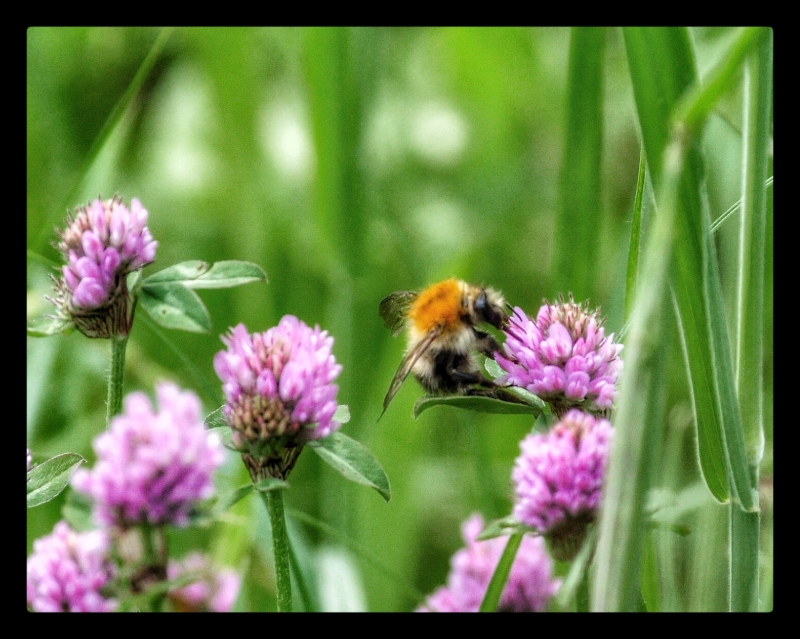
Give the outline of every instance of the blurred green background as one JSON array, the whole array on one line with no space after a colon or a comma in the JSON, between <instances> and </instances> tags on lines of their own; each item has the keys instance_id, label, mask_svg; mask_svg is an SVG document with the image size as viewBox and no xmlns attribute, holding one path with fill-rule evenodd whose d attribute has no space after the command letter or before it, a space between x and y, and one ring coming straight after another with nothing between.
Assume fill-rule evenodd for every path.
<instances>
[{"instance_id":1,"label":"blurred green background","mask_svg":"<svg viewBox=\"0 0 800 639\"><path fill-rule=\"evenodd\" d=\"M510 514L510 472L520 441L532 425L526 416L477 415L450 408L433 409L413 420L412 407L422 390L410 379L379 422L383 397L404 350L402 338L392 339L376 313L381 299L394 290L417 289L451 276L500 289L511 303L534 315L542 302L570 292L607 316L606 331L619 333L624 323L625 272L640 145L621 32L617 29L511 28L31 28L27 38L27 165L28 317L48 313L49 271L60 257L50 244L67 211L98 196L138 197L150 212L149 227L159 243L156 261L144 275L184 260L247 260L264 267L270 283L200 292L213 317L211 335L157 330L140 309L128 346L125 389L151 392L157 379L170 379L199 393L207 413L222 405L221 387L211 365L223 332L241 321L252 331L264 331L289 312L332 333L341 365L339 402L349 405L352 418L342 431L365 444L384 466L393 490L388 504L374 491L346 482L308 450L299 458L286 499L293 542L308 582L306 607L410 610L447 577L449 557L461 544L459 525L474 510L491 519ZM28 340L27 441L36 461L69 450L92 460L91 440L103 429L109 344L77 334ZM255 499L238 504L221 523L175 535L174 548L203 547L247 577L240 609L274 608L266 515L262 503ZM741 93L725 94L706 132L708 195L713 218L739 199ZM670 394L670 451L679 461L672 488L693 487L698 479L691 436L691 407L676 343L674 386ZM570 47L576 36L596 39L595 57L584 64L583 90L601 96L593 102L568 91ZM734 34L731 28L692 29L701 75ZM28 548L59 519L64 496L28 513ZM717 233L725 293L732 292L736 228ZM768 448L762 470L771 478L772 342L766 355ZM233 456L219 479L222 488L246 482L243 464ZM339 530L337 537L307 522L308 515ZM576 129L594 131L587 139L569 134ZM772 329L771 297L766 321Z\"/></svg>"}]
</instances>

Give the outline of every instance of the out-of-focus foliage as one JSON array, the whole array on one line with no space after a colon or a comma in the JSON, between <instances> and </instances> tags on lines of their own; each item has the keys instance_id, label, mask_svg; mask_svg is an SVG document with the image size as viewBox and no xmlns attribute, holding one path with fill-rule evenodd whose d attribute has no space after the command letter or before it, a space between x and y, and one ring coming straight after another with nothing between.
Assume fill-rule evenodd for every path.
<instances>
[{"instance_id":1,"label":"out-of-focus foliage","mask_svg":"<svg viewBox=\"0 0 800 639\"><path fill-rule=\"evenodd\" d=\"M255 262L265 270L270 282L199 292L211 315L211 334L164 331L137 314L127 352L125 392L150 389L162 377L198 391L208 414L222 405L221 387L211 364L224 331L241 321L252 331L264 331L288 312L333 334L336 360L343 365L338 400L350 406L351 420L341 431L367 446L389 475L393 497L388 504L374 491L344 481L314 454L301 455L284 496L297 563L307 580L306 606L410 611L447 576L449 558L460 544L459 524L477 509L489 520L510 514L510 471L520 441L532 428L531 415L494 415L438 406L412 418L421 389L409 378L380 422L382 399L403 353L403 338L392 338L377 314L379 301L394 290L414 290L451 276L501 289L509 302L534 315L542 302L573 291L607 316L606 333L622 330L629 233L639 164L640 139L621 30L608 28L587 35L595 55L581 67L596 83L580 96L568 93L570 47L576 33L568 28L108 28L31 28L27 40L28 317L47 313L48 273L58 256L50 244L67 211L98 196L138 197L150 213L149 227L159 244L156 261L143 275L186 260ZM27 442L36 462L70 450L94 462L91 440L102 429L109 344L76 334L28 340ZM176 548L209 547L218 560L243 571L242 609L274 609L266 515L259 500L240 501L222 522L174 537ZM675 461L664 476L665 503L696 531L725 529L716 504L701 489L691 430L691 404L678 342L671 349L665 451ZM730 207L741 193L741 90L725 92L706 126L707 194L713 219ZM701 601L686 602L683 594L698 584L724 583L727 574L701 578L700 570L714 571L711 555L723 548L702 535L679 537L653 532L655 550L676 557L676 570L665 581L665 600L675 609L720 609L721 593L705 589ZM578 117L597 118L593 150L578 159L599 168L599 185L577 182L568 149L579 143L566 129ZM691 30L701 78L736 32L726 27ZM724 294L734 305L737 225L729 222L716 235ZM761 475L772 480L772 341L765 343L765 453ZM28 553L34 539L50 532L66 499L64 494L28 514ZM218 481L227 489L245 482L244 465L232 454ZM581 248L587 225L595 229L592 263L572 270L562 265L587 259ZM328 602L328 579L347 584L348 601ZM571 211L568 187L597 210ZM595 100L596 110L580 110L576 99ZM771 244L765 291L772 291ZM771 565L771 526L764 561ZM771 297L764 317L771 334ZM137 76L149 54L151 68Z\"/></svg>"}]
</instances>

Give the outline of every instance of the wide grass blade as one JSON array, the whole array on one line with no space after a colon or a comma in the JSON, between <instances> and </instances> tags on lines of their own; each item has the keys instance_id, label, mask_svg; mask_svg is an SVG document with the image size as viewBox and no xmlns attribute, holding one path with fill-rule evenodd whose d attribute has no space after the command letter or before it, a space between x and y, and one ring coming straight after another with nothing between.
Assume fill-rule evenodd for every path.
<instances>
[{"instance_id":1,"label":"wide grass blade","mask_svg":"<svg viewBox=\"0 0 800 639\"><path fill-rule=\"evenodd\" d=\"M751 488L757 488L758 470L764 447L763 415L764 373L762 363L764 359L764 273L767 206L766 191L763 187L768 170L772 82L772 38L762 38L758 48L748 61L745 83L744 146L743 161L743 187L740 230L736 369L738 394L746 451L751 473ZM731 507L731 609L735 611L758 611L760 518L759 512L742 512L739 508Z\"/></svg>"},{"instance_id":2,"label":"wide grass blade","mask_svg":"<svg viewBox=\"0 0 800 639\"><path fill-rule=\"evenodd\" d=\"M734 496L747 511L754 507L754 498L748 484L740 416L736 397L728 333L716 254L711 239L708 213L703 206L702 180L705 171L699 147L685 126L672 127L674 108L696 113L696 107L679 100L697 81L688 30L676 28L631 28L624 31L645 147L657 192L662 178L664 152L671 135L678 135L676 148L682 149L684 166L681 173L677 203L675 258L672 282L687 361L697 428L698 456L706 483L716 499L723 502L729 498L728 479L729 475ZM694 90L697 101L708 104L705 92Z\"/></svg>"},{"instance_id":3,"label":"wide grass blade","mask_svg":"<svg viewBox=\"0 0 800 639\"><path fill-rule=\"evenodd\" d=\"M134 102L139 92L150 77L151 73L164 50L166 44L174 30L174 26L162 29L142 63L133 79L98 133L86 157L84 167L80 174L81 178L70 191L64 201L67 207L71 207L82 186L82 182L90 172L92 167L113 133L125 114ZM53 224L42 224L34 244L28 245L37 248L44 246L52 233ZM62 210L54 209L53 216L62 216Z\"/></svg>"},{"instance_id":4,"label":"wide grass blade","mask_svg":"<svg viewBox=\"0 0 800 639\"><path fill-rule=\"evenodd\" d=\"M569 74L566 105L567 110L565 150L560 180L560 198L556 228L554 257L556 261L554 272L558 278L556 283L560 290L570 290L577 299L585 299L593 289L599 233L601 225L601 166L603 135L603 88L606 27L575 27L571 31Z\"/></svg>"}]
</instances>

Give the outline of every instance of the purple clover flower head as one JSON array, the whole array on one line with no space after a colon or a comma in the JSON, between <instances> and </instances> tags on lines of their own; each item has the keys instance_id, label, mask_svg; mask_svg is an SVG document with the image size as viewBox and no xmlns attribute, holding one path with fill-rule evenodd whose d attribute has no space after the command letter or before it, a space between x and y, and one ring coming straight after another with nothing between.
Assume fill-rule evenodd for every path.
<instances>
[{"instance_id":1,"label":"purple clover flower head","mask_svg":"<svg viewBox=\"0 0 800 639\"><path fill-rule=\"evenodd\" d=\"M104 530L98 530L82 533L75 533L65 521L59 521L51 534L34 541L32 554L27 560L27 605L33 612L108 612L116 609L118 602L103 595L103 590L115 576L115 569L109 555L109 540Z\"/></svg>"},{"instance_id":2,"label":"purple clover flower head","mask_svg":"<svg viewBox=\"0 0 800 639\"><path fill-rule=\"evenodd\" d=\"M78 469L71 480L74 489L89 496L94 501L94 517L99 524L124 528L140 524L186 526L195 502L211 497L214 491L211 475L223 463L225 454L218 436L205 430L201 414L201 403L192 391L181 391L174 383L162 382L156 388L158 408L156 412L144 392L132 393L125 398L124 413L113 418L108 430L98 436L92 443L98 458L93 470Z\"/></svg>"},{"instance_id":3,"label":"purple clover flower head","mask_svg":"<svg viewBox=\"0 0 800 639\"><path fill-rule=\"evenodd\" d=\"M517 520L536 529L546 536L556 559L570 561L580 548L588 525L594 520L601 500L601 492L613 430L609 421L576 409L572 409L546 433L529 434L520 444L521 454L516 460L512 475L516 498L513 514Z\"/></svg>"},{"instance_id":4,"label":"purple clover flower head","mask_svg":"<svg viewBox=\"0 0 800 639\"><path fill-rule=\"evenodd\" d=\"M559 418L571 407L580 407L585 410L607 416L615 399L617 378L622 367L622 361L619 355L623 346L614 342L613 335L605 336L602 320L598 319L597 311L589 312L585 305L574 304L571 295L568 303L563 300L557 304L543 304L535 320L531 320L518 306L509 320L503 352L496 355L495 359L507 374L498 378L497 382L523 387L549 403L555 416Z\"/></svg>"},{"instance_id":5,"label":"purple clover flower head","mask_svg":"<svg viewBox=\"0 0 800 639\"><path fill-rule=\"evenodd\" d=\"M31 470L32 462L32 455L29 448L28 450L27 448L27 470L26 472Z\"/></svg>"},{"instance_id":6,"label":"purple clover flower head","mask_svg":"<svg viewBox=\"0 0 800 639\"><path fill-rule=\"evenodd\" d=\"M168 579L173 580L188 574L196 575L198 580L183 587L169 590L168 597L175 609L180 612L230 612L237 598L240 586L240 577L236 572L228 568L218 569L213 567L205 555L196 552L188 555L181 561L170 560L167 570Z\"/></svg>"},{"instance_id":7,"label":"purple clover flower head","mask_svg":"<svg viewBox=\"0 0 800 639\"><path fill-rule=\"evenodd\" d=\"M500 537L482 541L475 540L485 525L482 516L474 513L462 526L462 535L466 545L451 557L451 571L446 585L437 589L417 611L422 612L477 612L486 593L489 583L507 543L507 537ZM526 535L522 540L508 578L498 609L507 612L536 612L545 610L550 599L559 588L561 581L552 577L552 563L542 538Z\"/></svg>"},{"instance_id":8,"label":"purple clover flower head","mask_svg":"<svg viewBox=\"0 0 800 639\"><path fill-rule=\"evenodd\" d=\"M104 202L99 198L68 216L66 229L58 232L61 240L56 245L68 263L62 267L62 277L55 280L56 298L51 300L59 310L59 315L72 320L77 328L87 336L106 338L115 335L125 335L129 332L131 320L130 297L125 280L126 275L154 261L157 246L147 226L148 212L135 197L129 210L118 196Z\"/></svg>"},{"instance_id":9,"label":"purple clover flower head","mask_svg":"<svg viewBox=\"0 0 800 639\"><path fill-rule=\"evenodd\" d=\"M233 444L240 450L254 482L269 476L285 479L306 442L327 437L342 425L333 419L337 406L336 397L339 388L333 383L342 370L332 354L333 338L317 326L312 329L293 315L285 315L277 325L262 333L249 333L242 323L221 338L227 349L217 353L214 359L215 370L222 381L226 402L224 414L233 431Z\"/></svg>"}]
</instances>

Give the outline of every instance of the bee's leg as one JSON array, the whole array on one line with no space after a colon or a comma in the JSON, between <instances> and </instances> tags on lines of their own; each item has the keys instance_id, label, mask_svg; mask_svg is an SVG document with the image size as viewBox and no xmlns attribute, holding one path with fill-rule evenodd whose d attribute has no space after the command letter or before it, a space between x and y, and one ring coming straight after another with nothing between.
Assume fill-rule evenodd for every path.
<instances>
[{"instance_id":1,"label":"bee's leg","mask_svg":"<svg viewBox=\"0 0 800 639\"><path fill-rule=\"evenodd\" d=\"M468 371L455 368L451 368L448 372L448 376L460 386L483 385L487 385L494 386L494 383L487 379L481 374L478 372Z\"/></svg>"},{"instance_id":2,"label":"bee's leg","mask_svg":"<svg viewBox=\"0 0 800 639\"><path fill-rule=\"evenodd\" d=\"M521 400L511 393L505 390L490 379L477 372L453 369L449 371L449 376L459 385L459 391L467 395L491 397L521 404Z\"/></svg>"},{"instance_id":3,"label":"bee's leg","mask_svg":"<svg viewBox=\"0 0 800 639\"><path fill-rule=\"evenodd\" d=\"M476 345L476 349L485 356L494 359L494 353L500 350L500 345L494 337L488 333L473 329L474 332L477 338Z\"/></svg>"},{"instance_id":4,"label":"bee's leg","mask_svg":"<svg viewBox=\"0 0 800 639\"><path fill-rule=\"evenodd\" d=\"M496 385L490 380L485 380L487 384L481 384L481 386L486 386L486 388L479 388L474 387L467 390L465 394L473 396L481 396L493 398L512 403L525 404L526 402L504 388Z\"/></svg>"}]
</instances>

